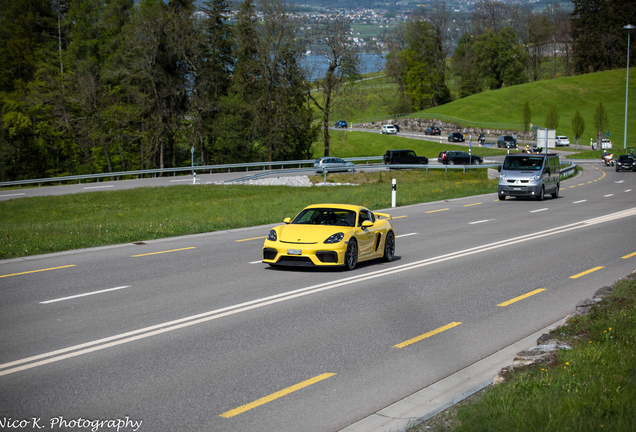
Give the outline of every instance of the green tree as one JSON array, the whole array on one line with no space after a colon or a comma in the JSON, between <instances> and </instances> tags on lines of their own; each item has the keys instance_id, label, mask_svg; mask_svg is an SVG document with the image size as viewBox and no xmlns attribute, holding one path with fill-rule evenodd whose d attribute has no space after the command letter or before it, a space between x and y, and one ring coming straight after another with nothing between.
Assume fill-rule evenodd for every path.
<instances>
[{"instance_id":1,"label":"green tree","mask_svg":"<svg viewBox=\"0 0 636 432\"><path fill-rule=\"evenodd\" d=\"M527 78L524 72L525 54L516 40L517 36L511 27L504 27L497 36L493 31L488 29L481 35L476 38L475 45L475 67L480 76L484 79L488 88L493 89L498 89L504 86L510 86L520 84L527 82Z\"/></svg>"},{"instance_id":2,"label":"green tree","mask_svg":"<svg viewBox=\"0 0 636 432\"><path fill-rule=\"evenodd\" d=\"M607 113L601 101L599 104L596 108L593 118L594 127L597 132L597 145L601 146L600 145L602 138L603 131L607 130L609 127L609 122L608 118Z\"/></svg>"},{"instance_id":3,"label":"green tree","mask_svg":"<svg viewBox=\"0 0 636 432\"><path fill-rule=\"evenodd\" d=\"M623 26L627 24L636 22L636 10L633 0L573 0L574 9L571 14L571 32L573 40L574 66L576 72L581 73L625 67L627 44L627 36ZM632 62L636 61L632 52L629 58Z\"/></svg>"},{"instance_id":4,"label":"green tree","mask_svg":"<svg viewBox=\"0 0 636 432\"><path fill-rule=\"evenodd\" d=\"M559 115L558 113L555 105L551 105L548 110L546 114L545 123L545 127L549 129L556 129L558 128L559 120Z\"/></svg>"},{"instance_id":5,"label":"green tree","mask_svg":"<svg viewBox=\"0 0 636 432\"><path fill-rule=\"evenodd\" d=\"M575 141L577 145L580 144L580 139L583 134L585 130L585 122L583 118L580 114L578 110L577 110L572 120L572 127Z\"/></svg>"}]
</instances>

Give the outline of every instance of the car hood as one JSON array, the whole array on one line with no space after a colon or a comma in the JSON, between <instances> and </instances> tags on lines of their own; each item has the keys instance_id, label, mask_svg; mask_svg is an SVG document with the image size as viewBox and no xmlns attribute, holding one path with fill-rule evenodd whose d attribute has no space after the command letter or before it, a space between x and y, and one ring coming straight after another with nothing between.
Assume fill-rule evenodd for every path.
<instances>
[{"instance_id":1,"label":"car hood","mask_svg":"<svg viewBox=\"0 0 636 432\"><path fill-rule=\"evenodd\" d=\"M350 227L321 225L305 225L299 224L295 225L292 224L281 226L279 232L279 241L288 243L309 244L322 243L333 234L340 232L345 232L351 229Z\"/></svg>"}]
</instances>

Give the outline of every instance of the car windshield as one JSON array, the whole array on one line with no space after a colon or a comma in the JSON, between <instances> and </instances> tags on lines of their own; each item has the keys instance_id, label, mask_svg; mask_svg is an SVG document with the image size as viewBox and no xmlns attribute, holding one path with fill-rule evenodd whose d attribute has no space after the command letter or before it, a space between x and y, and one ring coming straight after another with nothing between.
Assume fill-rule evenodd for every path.
<instances>
[{"instance_id":1,"label":"car windshield","mask_svg":"<svg viewBox=\"0 0 636 432\"><path fill-rule=\"evenodd\" d=\"M515 139L511 136L504 136L504 140L508 141L512 141Z\"/></svg>"},{"instance_id":2,"label":"car windshield","mask_svg":"<svg viewBox=\"0 0 636 432\"><path fill-rule=\"evenodd\" d=\"M351 227L355 227L356 216L356 212L349 210L333 208L312 208L303 210L290 224L311 224L334 225Z\"/></svg>"},{"instance_id":3,"label":"car windshield","mask_svg":"<svg viewBox=\"0 0 636 432\"><path fill-rule=\"evenodd\" d=\"M503 167L504 170L538 170L542 168L544 158L540 157L509 157L505 159Z\"/></svg>"},{"instance_id":4,"label":"car windshield","mask_svg":"<svg viewBox=\"0 0 636 432\"><path fill-rule=\"evenodd\" d=\"M636 160L636 158L634 156L628 155L621 155L619 158L619 160L623 161L624 160Z\"/></svg>"}]
</instances>

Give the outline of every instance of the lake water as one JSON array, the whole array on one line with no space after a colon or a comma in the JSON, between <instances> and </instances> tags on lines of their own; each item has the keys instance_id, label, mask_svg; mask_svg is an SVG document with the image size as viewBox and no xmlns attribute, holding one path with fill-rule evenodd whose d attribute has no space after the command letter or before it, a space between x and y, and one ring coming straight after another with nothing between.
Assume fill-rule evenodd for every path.
<instances>
[{"instance_id":1,"label":"lake water","mask_svg":"<svg viewBox=\"0 0 636 432\"><path fill-rule=\"evenodd\" d=\"M361 73L370 73L382 71L384 68L385 59L381 58L375 54L364 53L359 55L361 61L360 70ZM307 55L303 57L303 61L314 70L312 80L323 78L328 66L322 56L316 55Z\"/></svg>"}]
</instances>

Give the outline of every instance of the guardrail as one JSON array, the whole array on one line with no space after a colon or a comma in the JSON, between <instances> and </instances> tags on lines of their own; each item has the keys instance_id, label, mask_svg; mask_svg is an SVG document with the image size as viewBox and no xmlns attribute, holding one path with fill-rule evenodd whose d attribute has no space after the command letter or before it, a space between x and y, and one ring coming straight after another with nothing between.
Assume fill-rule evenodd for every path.
<instances>
[{"instance_id":1,"label":"guardrail","mask_svg":"<svg viewBox=\"0 0 636 432\"><path fill-rule=\"evenodd\" d=\"M109 178L118 180L122 177L136 177L150 175L155 178L157 174L165 174L172 173L174 177L179 173L187 172L188 173L206 171L211 173L214 171L224 171L231 172L232 169L249 171L250 168L257 169L257 168L266 169L269 167L283 166L292 166L313 165L314 159L306 160L282 161L248 163L194 166L142 170L92 174L68 176L10 181L0 182L0 187L6 187L38 184L39 188L42 184L57 183L60 185L64 182L72 182L86 180L95 180L99 183L99 179L105 178ZM368 157L363 157L345 158L345 160L353 162L373 161L382 160L383 156L372 156Z\"/></svg>"}]
</instances>

